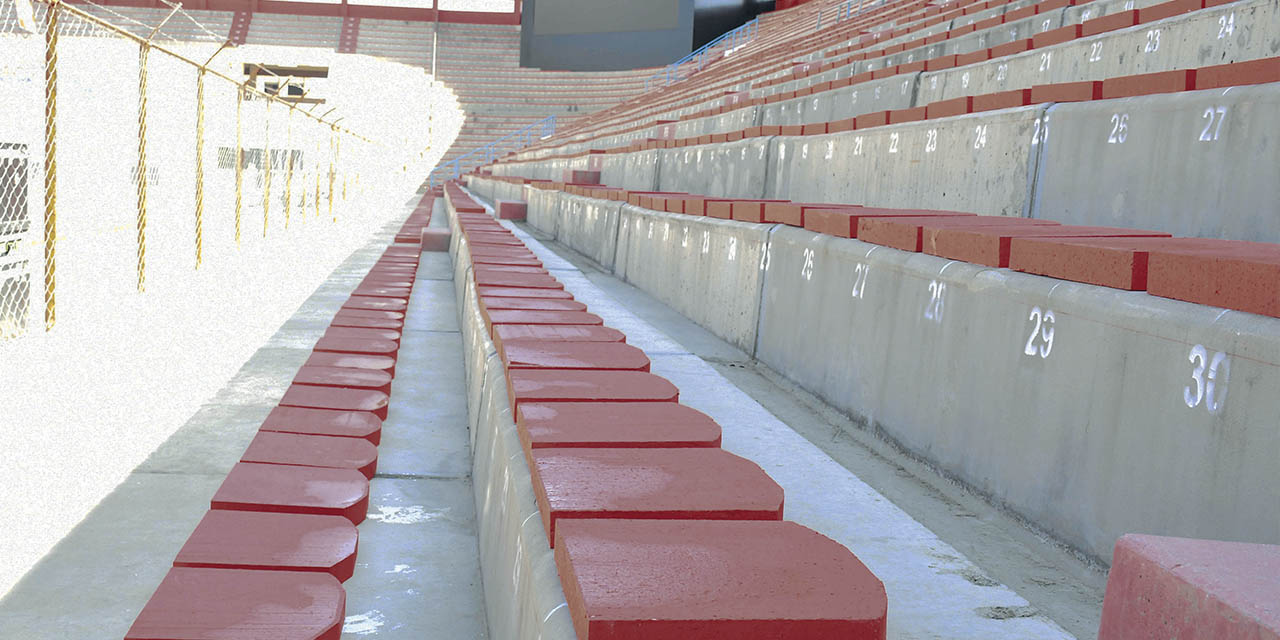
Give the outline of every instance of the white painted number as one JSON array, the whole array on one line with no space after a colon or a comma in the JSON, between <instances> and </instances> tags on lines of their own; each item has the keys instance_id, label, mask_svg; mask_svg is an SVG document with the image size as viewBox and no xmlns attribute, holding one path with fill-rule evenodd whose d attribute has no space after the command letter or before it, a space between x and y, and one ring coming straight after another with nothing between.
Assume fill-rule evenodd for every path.
<instances>
[{"instance_id":1,"label":"white painted number","mask_svg":"<svg viewBox=\"0 0 1280 640\"><path fill-rule=\"evenodd\" d=\"M1188 359L1194 366L1191 375L1194 382L1194 393L1191 385L1184 387L1184 401L1188 408L1196 408L1204 401L1206 409L1212 414L1218 414L1225 404L1230 370L1230 359L1224 352L1217 352L1210 358L1205 346L1197 344L1191 349ZM1206 363L1208 370L1206 376Z\"/></svg>"},{"instance_id":2,"label":"white painted number","mask_svg":"<svg viewBox=\"0 0 1280 640\"><path fill-rule=\"evenodd\" d=\"M1048 116L1046 116L1042 119L1038 117L1034 122L1033 137L1031 143L1032 145L1036 145L1042 142L1046 142L1049 134Z\"/></svg>"},{"instance_id":3,"label":"white painted number","mask_svg":"<svg viewBox=\"0 0 1280 640\"><path fill-rule=\"evenodd\" d=\"M857 156L862 155L863 149L863 136L856 136L854 142L854 146L853 155Z\"/></svg>"},{"instance_id":4,"label":"white painted number","mask_svg":"<svg viewBox=\"0 0 1280 640\"><path fill-rule=\"evenodd\" d=\"M962 88L968 88L970 79L970 73L967 71L962 74Z\"/></svg>"},{"instance_id":5,"label":"white painted number","mask_svg":"<svg viewBox=\"0 0 1280 640\"><path fill-rule=\"evenodd\" d=\"M1228 15L1219 16L1219 25L1220 27L1217 37L1219 40L1234 34L1235 13L1233 12Z\"/></svg>"},{"instance_id":6,"label":"white painted number","mask_svg":"<svg viewBox=\"0 0 1280 640\"><path fill-rule=\"evenodd\" d=\"M925 149L926 153L931 153L937 150L937 145L938 133L937 129L929 129L926 133L926 142Z\"/></svg>"},{"instance_id":7,"label":"white painted number","mask_svg":"<svg viewBox=\"0 0 1280 640\"><path fill-rule=\"evenodd\" d=\"M889 153L898 153L899 137L899 132L892 132L890 138Z\"/></svg>"},{"instance_id":8,"label":"white painted number","mask_svg":"<svg viewBox=\"0 0 1280 640\"><path fill-rule=\"evenodd\" d=\"M1108 144L1123 144L1127 138L1127 130L1128 114L1113 114L1111 118L1112 129L1108 139Z\"/></svg>"},{"instance_id":9,"label":"white painted number","mask_svg":"<svg viewBox=\"0 0 1280 640\"><path fill-rule=\"evenodd\" d=\"M807 281L811 280L814 269L814 262L815 252L810 248L804 248L804 261L801 272L802 277Z\"/></svg>"},{"instance_id":10,"label":"white painted number","mask_svg":"<svg viewBox=\"0 0 1280 640\"><path fill-rule=\"evenodd\" d=\"M710 234L708 230L703 232L702 246L701 251L703 255L709 254Z\"/></svg>"},{"instance_id":11,"label":"white painted number","mask_svg":"<svg viewBox=\"0 0 1280 640\"><path fill-rule=\"evenodd\" d=\"M979 125L975 127L975 139L973 145L973 149L981 149L986 146L987 142L988 125Z\"/></svg>"},{"instance_id":12,"label":"white painted number","mask_svg":"<svg viewBox=\"0 0 1280 640\"><path fill-rule=\"evenodd\" d=\"M1147 37L1146 44L1144 48L1144 53L1153 53L1159 50L1160 42L1161 29L1152 29L1147 32Z\"/></svg>"},{"instance_id":13,"label":"white painted number","mask_svg":"<svg viewBox=\"0 0 1280 640\"><path fill-rule=\"evenodd\" d=\"M1039 68L1040 72L1045 72L1049 70L1051 65L1052 52L1045 52L1041 54L1040 68Z\"/></svg>"},{"instance_id":14,"label":"white painted number","mask_svg":"<svg viewBox=\"0 0 1280 640\"><path fill-rule=\"evenodd\" d=\"M935 280L931 282L929 286L930 298L925 310L924 315L925 319L941 324L944 310L944 299L946 284Z\"/></svg>"},{"instance_id":15,"label":"white painted number","mask_svg":"<svg viewBox=\"0 0 1280 640\"><path fill-rule=\"evenodd\" d=\"M1102 47L1103 43L1101 41L1092 43L1090 53L1088 60L1091 63L1100 61L1102 58Z\"/></svg>"},{"instance_id":16,"label":"white painted number","mask_svg":"<svg viewBox=\"0 0 1280 640\"><path fill-rule=\"evenodd\" d=\"M1002 82L1006 79L1007 75L1008 65L1003 63L998 66L997 73L997 81Z\"/></svg>"},{"instance_id":17,"label":"white painted number","mask_svg":"<svg viewBox=\"0 0 1280 640\"><path fill-rule=\"evenodd\" d=\"M681 244L682 248L688 248L689 232L689 228L684 226L683 231Z\"/></svg>"},{"instance_id":18,"label":"white painted number","mask_svg":"<svg viewBox=\"0 0 1280 640\"><path fill-rule=\"evenodd\" d=\"M1028 319L1034 322L1034 326L1024 348L1024 354L1028 356L1038 356L1044 359L1048 357L1052 349L1055 332L1054 324L1056 319L1053 310L1042 310L1037 306L1032 309Z\"/></svg>"},{"instance_id":19,"label":"white painted number","mask_svg":"<svg viewBox=\"0 0 1280 640\"><path fill-rule=\"evenodd\" d=\"M1206 124L1199 137L1200 141L1205 142L1218 141L1221 128L1228 110L1226 106L1206 107L1202 117L1206 120Z\"/></svg>"},{"instance_id":20,"label":"white painted number","mask_svg":"<svg viewBox=\"0 0 1280 640\"><path fill-rule=\"evenodd\" d=\"M851 293L854 299L862 299L865 292L867 277L869 270L869 264L859 263L855 266L854 273L854 280Z\"/></svg>"},{"instance_id":21,"label":"white painted number","mask_svg":"<svg viewBox=\"0 0 1280 640\"><path fill-rule=\"evenodd\" d=\"M771 261L771 246L766 246L765 250L761 252L760 270L764 271L768 271Z\"/></svg>"},{"instance_id":22,"label":"white painted number","mask_svg":"<svg viewBox=\"0 0 1280 640\"><path fill-rule=\"evenodd\" d=\"M737 241L736 237L730 237L729 246L728 257L728 261L732 262L736 260L737 246Z\"/></svg>"}]
</instances>

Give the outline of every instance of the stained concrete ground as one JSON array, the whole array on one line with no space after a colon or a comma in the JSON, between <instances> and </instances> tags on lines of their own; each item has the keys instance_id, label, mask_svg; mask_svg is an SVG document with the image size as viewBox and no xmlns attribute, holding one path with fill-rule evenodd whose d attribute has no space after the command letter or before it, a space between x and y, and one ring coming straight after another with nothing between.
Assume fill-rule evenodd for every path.
<instances>
[{"instance_id":1,"label":"stained concrete ground","mask_svg":"<svg viewBox=\"0 0 1280 640\"><path fill-rule=\"evenodd\" d=\"M1096 639L1106 578L1105 569L1084 559L1070 549L1035 531L1034 527L938 473L927 464L908 455L818 399L646 293L603 271L589 259L543 236L523 223L520 228L539 239L555 254L582 271L586 278L625 309L701 358L761 406L961 553L983 572L971 578L1005 584L1029 602L1030 608L991 612L992 616L1019 617L1039 615L1049 618L1080 640Z\"/></svg>"},{"instance_id":2,"label":"stained concrete ground","mask_svg":"<svg viewBox=\"0 0 1280 640\"><path fill-rule=\"evenodd\" d=\"M486 639L487 635L472 494L461 342L447 253L424 254L407 315L388 417L384 423L377 476L371 481L369 516L360 526L359 555L354 576L346 582L347 610L343 639ZM401 222L396 221L351 255L229 382L93 510L0 601L0 638L76 640L122 637L169 568L174 557L209 506L209 500L281 396L335 312L392 239ZM433 217L432 226L447 225L442 213Z\"/></svg>"}]
</instances>

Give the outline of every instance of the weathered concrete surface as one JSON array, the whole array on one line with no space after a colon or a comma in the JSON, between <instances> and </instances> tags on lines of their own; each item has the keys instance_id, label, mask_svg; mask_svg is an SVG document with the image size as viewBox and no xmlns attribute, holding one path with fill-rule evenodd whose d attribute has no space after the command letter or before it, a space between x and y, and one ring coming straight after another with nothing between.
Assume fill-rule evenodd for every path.
<instances>
[{"instance_id":1,"label":"weathered concrete surface","mask_svg":"<svg viewBox=\"0 0 1280 640\"><path fill-rule=\"evenodd\" d=\"M1165 231L1178 235L1271 242L1280 242L1280 218L1274 204L1280 200L1280 181L1257 168L1280 166L1280 153L1274 122L1264 115L1280 110L1280 86L1258 85L1098 102L1054 105L1046 115L1053 133L1048 145L1042 145L1033 216L1067 223L1107 225Z\"/></svg>"},{"instance_id":2,"label":"weathered concrete surface","mask_svg":"<svg viewBox=\"0 0 1280 640\"><path fill-rule=\"evenodd\" d=\"M1272 543L1280 541L1280 499L1271 462L1280 454L1280 434L1256 427L1260 416L1275 415L1275 396L1264 391L1280 376L1280 320L988 268L780 227L771 237L756 357L824 400L882 431L908 449L1088 554L1108 561L1114 541L1126 531L1148 531L1199 538L1235 538ZM1221 351L1213 395L1194 381L1197 348L1211 361Z\"/></svg>"},{"instance_id":3,"label":"weathered concrete surface","mask_svg":"<svg viewBox=\"0 0 1280 640\"><path fill-rule=\"evenodd\" d=\"M610 298L587 278L567 270L556 274L578 300L586 301L611 325L626 331L629 343L645 350L653 360L654 371L680 386L683 402L714 417L725 430L724 448L759 463L787 492L786 518L811 527L851 549L885 584L889 597L889 638L896 640L939 637L952 639L979 638L1068 638L1073 637L1028 606L1024 599L983 574L951 546L947 545L723 378L709 364ZM556 255L517 228L516 233L544 260L560 260Z\"/></svg>"},{"instance_id":4,"label":"weathered concrete surface","mask_svg":"<svg viewBox=\"0 0 1280 640\"><path fill-rule=\"evenodd\" d=\"M589 257L606 269L612 269L615 262L620 212L623 203L562 193L555 230L558 241Z\"/></svg>"},{"instance_id":5,"label":"weathered concrete surface","mask_svg":"<svg viewBox=\"0 0 1280 640\"><path fill-rule=\"evenodd\" d=\"M750 351L754 346L759 305L760 269L767 227L756 224L657 212L626 204L621 208L615 267L620 277L653 294L739 348Z\"/></svg>"},{"instance_id":6,"label":"weathered concrete surface","mask_svg":"<svg viewBox=\"0 0 1280 640\"><path fill-rule=\"evenodd\" d=\"M872 206L963 211L991 215L1024 216L1030 205L1030 186L1034 176L1035 134L1043 113L1043 105L825 135L773 138L768 185L765 196L801 202L834 202Z\"/></svg>"},{"instance_id":7,"label":"weathered concrete surface","mask_svg":"<svg viewBox=\"0 0 1280 640\"><path fill-rule=\"evenodd\" d=\"M480 313L470 275L469 254L465 237L459 230L451 214L455 279L466 364L467 402L469 407L475 501L480 534L480 557L483 574L488 625L493 637L520 640L571 640L576 638L548 540L539 517L529 472L510 410L503 368Z\"/></svg>"},{"instance_id":8,"label":"weathered concrete surface","mask_svg":"<svg viewBox=\"0 0 1280 640\"><path fill-rule=\"evenodd\" d=\"M770 138L758 137L727 143L644 152L658 154L658 191L684 192L716 197L763 198L768 168L768 147Z\"/></svg>"}]
</instances>

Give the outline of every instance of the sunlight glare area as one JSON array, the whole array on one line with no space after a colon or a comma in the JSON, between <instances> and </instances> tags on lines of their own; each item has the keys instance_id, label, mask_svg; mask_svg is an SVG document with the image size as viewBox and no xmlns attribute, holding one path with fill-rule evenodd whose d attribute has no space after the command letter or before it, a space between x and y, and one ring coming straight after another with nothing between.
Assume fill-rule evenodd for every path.
<instances>
[{"instance_id":1,"label":"sunlight glare area","mask_svg":"<svg viewBox=\"0 0 1280 640\"><path fill-rule=\"evenodd\" d=\"M455 96L421 69L371 57L311 48L244 46L223 51L210 67L232 78L243 78L244 63L328 66L328 78L308 84L308 95L325 99L325 104L298 107L367 139L334 131L282 103L247 98L238 106L236 85L208 74L204 82L204 198L201 265L196 269L196 68L154 49L149 53L147 94L147 203L145 293L138 292L138 224L139 49L136 43L64 12L59 19L57 106L57 159L56 325L44 332L44 36L16 25L13 0L0 0L0 170L0 247L0 464L6 484L0 495L0 596L4 593L142 461L217 392L338 265L388 223L405 215L425 177L456 136L464 120ZM202 42L162 45L203 63L218 45ZM243 150L243 187L237 199L235 173L237 140Z\"/></svg>"}]
</instances>

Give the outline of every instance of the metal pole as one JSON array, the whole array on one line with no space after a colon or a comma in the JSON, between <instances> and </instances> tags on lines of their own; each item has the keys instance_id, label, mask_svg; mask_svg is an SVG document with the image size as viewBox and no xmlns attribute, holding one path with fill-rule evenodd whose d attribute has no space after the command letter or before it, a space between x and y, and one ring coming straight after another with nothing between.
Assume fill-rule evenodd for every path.
<instances>
[{"instance_id":1,"label":"metal pole","mask_svg":"<svg viewBox=\"0 0 1280 640\"><path fill-rule=\"evenodd\" d=\"M147 64L149 49L148 43L141 43L139 51L139 76L138 80L139 94L137 178L137 219L136 224L137 246L137 290L144 293L146 285L146 238L147 216L147 129L146 125L147 115Z\"/></svg>"},{"instance_id":2,"label":"metal pole","mask_svg":"<svg viewBox=\"0 0 1280 640\"><path fill-rule=\"evenodd\" d=\"M236 117L236 140L234 176L235 186L234 227L236 243L239 247L241 240L242 189L243 175L243 156L241 122L242 124L242 111L244 92L244 86L240 84L237 88Z\"/></svg>"},{"instance_id":3,"label":"metal pole","mask_svg":"<svg viewBox=\"0 0 1280 640\"><path fill-rule=\"evenodd\" d=\"M204 70L200 68L197 72L197 91L196 104L197 108L195 158L196 177L195 190L195 266L198 270L202 263L203 234L204 190L204 173L203 164L205 116L204 111Z\"/></svg>"},{"instance_id":4,"label":"metal pole","mask_svg":"<svg viewBox=\"0 0 1280 640\"><path fill-rule=\"evenodd\" d=\"M49 7L45 36L46 43L45 60L45 161L44 187L45 191L44 233L44 325L46 331L52 330L56 320L55 292L56 288L56 130L58 19L61 4L56 0Z\"/></svg>"},{"instance_id":5,"label":"metal pole","mask_svg":"<svg viewBox=\"0 0 1280 640\"><path fill-rule=\"evenodd\" d=\"M270 190L272 163L271 158L271 151L269 142L270 116L271 102L268 101L265 109L263 154L262 165L264 173L263 206L263 238L267 236L268 229L270 201Z\"/></svg>"}]
</instances>

